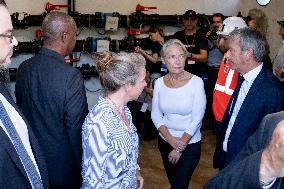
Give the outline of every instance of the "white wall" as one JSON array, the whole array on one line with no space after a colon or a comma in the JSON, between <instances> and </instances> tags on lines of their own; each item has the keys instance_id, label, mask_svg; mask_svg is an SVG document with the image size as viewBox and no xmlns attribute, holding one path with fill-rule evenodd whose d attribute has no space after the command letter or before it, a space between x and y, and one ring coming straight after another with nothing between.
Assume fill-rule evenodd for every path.
<instances>
[{"instance_id":1,"label":"white wall","mask_svg":"<svg viewBox=\"0 0 284 189\"><path fill-rule=\"evenodd\" d=\"M284 0L271 0L269 4L266 6L260 6L253 0L241 0L241 6L240 8L243 14L243 15L247 15L248 11L252 8L258 8L264 11L267 15L269 19L269 25L267 38L270 46L271 53L269 54L273 61L273 59L275 56L282 40L282 39L278 34L279 28L279 24L278 26L277 21L282 20L284 20Z\"/></svg>"},{"instance_id":2,"label":"white wall","mask_svg":"<svg viewBox=\"0 0 284 189\"><path fill-rule=\"evenodd\" d=\"M106 13L117 12L122 15L129 15L135 11L135 8L138 3L144 6L153 6L157 7L157 10L151 10L144 13L149 14L172 15L178 14L179 15L183 14L186 10L193 9L198 13L207 14L212 14L218 12L220 12L227 16L237 15L240 10L242 15L246 16L249 9L254 8L260 8L266 13L269 18L269 25L268 38L271 49L271 54L272 60L275 55L282 39L278 35L278 27L277 20L284 20L284 0L271 0L271 3L266 7L258 6L255 0L177 0L109 0L77 0L76 5L76 9L79 13L92 14L99 12ZM50 2L54 4L66 4L68 0L51 0L47 1L39 0L6 0L11 14L17 12L21 13L24 12L33 15L43 14L46 2ZM97 80L92 79L84 82L87 90L87 94L89 109L95 104L98 96L101 92L99 89L101 88ZM24 30L16 30L15 35L19 41L33 41L36 27L31 27ZM17 68L19 64L33 55L21 55L13 58L11 67ZM80 36L79 39L84 39L87 37L94 37L98 36L97 32L92 29L85 29ZM126 30L122 28L116 32L108 35L113 39L122 39L126 34ZM180 29L175 27L165 27L165 34L168 35ZM93 61L87 56L83 56L78 64L79 65L83 63L89 63ZM10 83L12 94L14 90L14 83Z\"/></svg>"},{"instance_id":3,"label":"white wall","mask_svg":"<svg viewBox=\"0 0 284 189\"><path fill-rule=\"evenodd\" d=\"M128 15L134 12L135 8L138 3L144 6L153 6L157 7L157 10L151 10L144 13L151 14L169 15L182 14L188 9L192 9L199 13L210 14L217 12L220 12L227 16L236 15L240 10L245 17L249 9L254 8L260 8L266 13L269 19L269 24L268 39L271 49L271 57L273 58L275 55L279 46L281 39L278 35L278 26L276 22L278 20L284 20L284 0L271 0L271 2L268 6L264 7L258 5L255 0L198 0L200 1L192 0L159 0L161 1L153 0L83 0L76 0L76 10L81 13L93 14L96 12L101 12L105 13L112 12L118 12L123 15ZM67 3L67 0L51 0L47 1L39 0L6 0L11 13L18 12L25 12L29 14L40 14L44 12L45 4L46 2L50 2L54 4L63 4ZM33 39L35 28L30 28L26 31L20 31L16 32L16 35L20 41L29 41ZM112 36L113 38L121 38L121 36L126 34L119 32L117 37L115 32Z\"/></svg>"},{"instance_id":4,"label":"white wall","mask_svg":"<svg viewBox=\"0 0 284 189\"><path fill-rule=\"evenodd\" d=\"M149 11L149 13L168 14L183 14L186 10L190 9L194 9L198 12L211 14L215 12L220 11L227 15L235 13L238 8L240 0L198 0L200 1L192 0L154 0L92 0L76 0L76 10L81 13L104 12L118 12L122 14L130 14L134 11L136 6L138 3L144 6L154 6L159 9L153 11ZM63 0L45 0L47 1L39 0L6 0L10 10L13 12L26 12L30 14L38 14L42 13L46 2L50 2L53 4L63 4L68 2Z\"/></svg>"}]
</instances>

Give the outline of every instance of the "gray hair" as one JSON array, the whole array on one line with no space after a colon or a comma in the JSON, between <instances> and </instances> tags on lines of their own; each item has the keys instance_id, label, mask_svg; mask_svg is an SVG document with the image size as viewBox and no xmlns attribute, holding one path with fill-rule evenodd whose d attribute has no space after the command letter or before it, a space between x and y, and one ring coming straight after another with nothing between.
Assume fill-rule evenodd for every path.
<instances>
[{"instance_id":1,"label":"gray hair","mask_svg":"<svg viewBox=\"0 0 284 189\"><path fill-rule=\"evenodd\" d=\"M248 13L248 16L253 19L256 20L257 25L256 29L263 35L266 36L268 27L268 19L266 15L262 10L254 8L255 9L250 9Z\"/></svg>"},{"instance_id":2,"label":"gray hair","mask_svg":"<svg viewBox=\"0 0 284 189\"><path fill-rule=\"evenodd\" d=\"M67 14L62 12L57 12L56 11L49 13L44 19L42 24L42 28L44 35L44 42L50 45L60 38L64 33L65 32L67 32L69 27L76 24L72 17Z\"/></svg>"},{"instance_id":3,"label":"gray hair","mask_svg":"<svg viewBox=\"0 0 284 189\"><path fill-rule=\"evenodd\" d=\"M168 48L173 45L180 47L183 51L185 55L187 52L187 51L184 45L180 40L176 39L170 39L166 41L163 46L160 53L161 55L161 57L165 57L167 53Z\"/></svg>"},{"instance_id":4,"label":"gray hair","mask_svg":"<svg viewBox=\"0 0 284 189\"><path fill-rule=\"evenodd\" d=\"M1 5L5 7L7 6L5 0L0 0L0 7Z\"/></svg>"},{"instance_id":5,"label":"gray hair","mask_svg":"<svg viewBox=\"0 0 284 189\"><path fill-rule=\"evenodd\" d=\"M145 68L146 62L145 58L141 54L137 53L129 53L123 52L119 53L107 52L103 52L99 53L96 53L95 57L96 59L96 68L99 74L100 80L107 93L110 92L114 92L120 89L123 85L128 84L134 85L139 77L139 73L142 68Z\"/></svg>"},{"instance_id":6,"label":"gray hair","mask_svg":"<svg viewBox=\"0 0 284 189\"><path fill-rule=\"evenodd\" d=\"M264 36L258 31L254 29L250 28L247 27L247 28L238 29L231 32L229 36L230 36L230 39L237 38L241 39L240 40L240 47L242 52L248 50L248 49L252 49L253 51L253 55L256 61L258 62L262 62L264 57L268 54L269 50L269 47L267 42Z\"/></svg>"}]
</instances>

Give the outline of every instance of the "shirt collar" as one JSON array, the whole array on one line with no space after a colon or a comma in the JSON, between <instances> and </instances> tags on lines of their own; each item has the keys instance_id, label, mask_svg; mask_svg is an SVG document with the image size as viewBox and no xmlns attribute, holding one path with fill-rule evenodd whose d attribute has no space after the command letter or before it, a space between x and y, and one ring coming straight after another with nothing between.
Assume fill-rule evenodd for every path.
<instances>
[{"instance_id":1,"label":"shirt collar","mask_svg":"<svg viewBox=\"0 0 284 189\"><path fill-rule=\"evenodd\" d=\"M43 47L40 52L40 53L45 54L49 56L51 56L57 59L59 59L59 60L64 62L65 64L65 60L63 56L57 52L47 48Z\"/></svg>"},{"instance_id":2,"label":"shirt collar","mask_svg":"<svg viewBox=\"0 0 284 189\"><path fill-rule=\"evenodd\" d=\"M261 64L252 70L243 75L244 79L249 82L255 81L253 80L257 77L261 70L263 66L263 63L261 63Z\"/></svg>"}]
</instances>

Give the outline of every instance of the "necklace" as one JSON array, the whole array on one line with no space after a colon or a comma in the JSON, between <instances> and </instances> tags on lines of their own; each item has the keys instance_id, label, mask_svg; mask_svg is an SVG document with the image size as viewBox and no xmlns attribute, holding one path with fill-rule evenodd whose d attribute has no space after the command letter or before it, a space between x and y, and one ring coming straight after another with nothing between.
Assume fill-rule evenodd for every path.
<instances>
[{"instance_id":1,"label":"necklace","mask_svg":"<svg viewBox=\"0 0 284 189\"><path fill-rule=\"evenodd\" d=\"M186 71L182 71L182 73L181 73L175 77L171 74L169 74L171 80L174 81L182 80L184 78L185 72Z\"/></svg>"},{"instance_id":2,"label":"necklace","mask_svg":"<svg viewBox=\"0 0 284 189\"><path fill-rule=\"evenodd\" d=\"M127 118L123 109L122 112L120 111L117 105L110 97L106 97L107 99L111 104L115 111L119 116L128 128L129 130L130 128L130 126Z\"/></svg>"},{"instance_id":3,"label":"necklace","mask_svg":"<svg viewBox=\"0 0 284 189\"><path fill-rule=\"evenodd\" d=\"M192 49L195 45L195 35L196 33L193 34L188 36L192 36L192 41L191 45L188 41L187 36L188 35L184 34L184 38L186 43L186 45L185 45L188 51L188 52L192 52Z\"/></svg>"},{"instance_id":4,"label":"necklace","mask_svg":"<svg viewBox=\"0 0 284 189\"><path fill-rule=\"evenodd\" d=\"M174 78L170 73L169 78L169 83L171 87L175 88L183 86L189 79L191 79L192 76L191 75L189 76L186 75L186 71L184 71L177 76L179 77Z\"/></svg>"}]
</instances>

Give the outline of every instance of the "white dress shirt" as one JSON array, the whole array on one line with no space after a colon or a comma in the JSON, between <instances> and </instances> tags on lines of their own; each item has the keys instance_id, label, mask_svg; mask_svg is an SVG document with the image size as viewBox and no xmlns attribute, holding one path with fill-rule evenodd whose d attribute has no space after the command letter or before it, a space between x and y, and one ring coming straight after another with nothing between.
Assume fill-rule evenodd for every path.
<instances>
[{"instance_id":1,"label":"white dress shirt","mask_svg":"<svg viewBox=\"0 0 284 189\"><path fill-rule=\"evenodd\" d=\"M255 79L257 77L261 70L263 66L263 64L260 65L247 73L243 75L244 79L243 83L242 84L238 95L237 100L234 107L230 107L233 108L234 108L228 125L223 143L223 149L226 153L227 151L227 145L230 134L233 127L239 111L246 96L249 91L249 90Z\"/></svg>"},{"instance_id":2,"label":"white dress shirt","mask_svg":"<svg viewBox=\"0 0 284 189\"><path fill-rule=\"evenodd\" d=\"M23 119L22 118L12 105L8 102L4 96L0 93L0 99L3 104L5 109L13 124L25 148L29 155L37 170L40 176L40 173L32 151L29 139L28 131L27 126ZM5 127L4 126L2 121L0 119L0 125L10 139L12 141Z\"/></svg>"}]
</instances>

